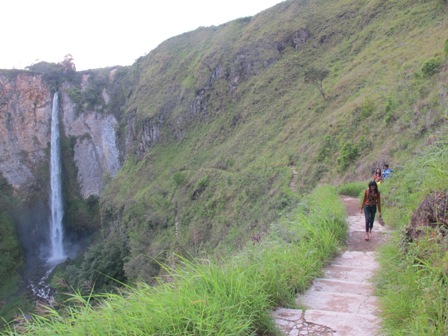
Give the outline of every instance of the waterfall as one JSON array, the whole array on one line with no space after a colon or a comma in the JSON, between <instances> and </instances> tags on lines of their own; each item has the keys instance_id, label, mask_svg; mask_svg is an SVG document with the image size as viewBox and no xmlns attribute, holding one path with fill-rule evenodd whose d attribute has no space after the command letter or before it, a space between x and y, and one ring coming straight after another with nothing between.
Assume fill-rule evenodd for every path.
<instances>
[{"instance_id":1,"label":"waterfall","mask_svg":"<svg viewBox=\"0 0 448 336\"><path fill-rule=\"evenodd\" d=\"M63 243L63 228L62 224L63 212L62 200L61 181L60 145L59 132L58 109L58 92L55 92L53 100L51 128L51 149L50 158L51 156L50 167L51 193L50 198L51 215L50 224L50 253L47 262L54 264L60 263L66 259Z\"/></svg>"}]
</instances>

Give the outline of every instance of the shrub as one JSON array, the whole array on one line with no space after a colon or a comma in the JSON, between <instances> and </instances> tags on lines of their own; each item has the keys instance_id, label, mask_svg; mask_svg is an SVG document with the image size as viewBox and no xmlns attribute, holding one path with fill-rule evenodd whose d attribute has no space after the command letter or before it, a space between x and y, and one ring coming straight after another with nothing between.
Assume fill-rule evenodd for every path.
<instances>
[{"instance_id":1,"label":"shrub","mask_svg":"<svg viewBox=\"0 0 448 336\"><path fill-rule=\"evenodd\" d=\"M179 187L180 186L184 185L186 181L186 177L184 173L182 172L177 172L173 175L173 179L175 183L175 185Z\"/></svg>"},{"instance_id":2,"label":"shrub","mask_svg":"<svg viewBox=\"0 0 448 336\"><path fill-rule=\"evenodd\" d=\"M442 62L441 62L440 58L431 58L424 63L421 69L422 72L424 76L429 77L430 77L439 72L440 68Z\"/></svg>"},{"instance_id":3,"label":"shrub","mask_svg":"<svg viewBox=\"0 0 448 336\"><path fill-rule=\"evenodd\" d=\"M370 98L366 98L364 102L362 104L360 108L360 117L362 120L367 118L372 115L373 112L375 107L374 105L374 101Z\"/></svg>"},{"instance_id":4,"label":"shrub","mask_svg":"<svg viewBox=\"0 0 448 336\"><path fill-rule=\"evenodd\" d=\"M359 150L358 145L357 145L350 143L344 143L340 151L338 159L337 158L339 169L342 170L348 167L349 164L358 158L359 154Z\"/></svg>"},{"instance_id":5,"label":"shrub","mask_svg":"<svg viewBox=\"0 0 448 336\"><path fill-rule=\"evenodd\" d=\"M319 150L317 156L317 160L322 163L327 162L332 153L334 152L335 148L336 141L335 141L334 137L330 136L329 134L325 135L323 139Z\"/></svg>"}]
</instances>

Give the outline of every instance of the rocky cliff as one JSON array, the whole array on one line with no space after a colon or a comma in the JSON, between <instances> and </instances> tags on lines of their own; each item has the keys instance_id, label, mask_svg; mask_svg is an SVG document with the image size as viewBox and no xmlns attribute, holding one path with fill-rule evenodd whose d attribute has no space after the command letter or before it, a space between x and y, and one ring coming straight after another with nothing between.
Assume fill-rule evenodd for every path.
<instances>
[{"instance_id":1,"label":"rocky cliff","mask_svg":"<svg viewBox=\"0 0 448 336\"><path fill-rule=\"evenodd\" d=\"M41 74L23 71L1 71L0 77L0 172L16 191L29 192L36 188L42 188L39 184L40 178L37 168L47 165L49 158L50 130L53 89ZM90 88L88 74L83 75L80 85L65 82L58 88L60 93L60 113L62 132L67 137L75 138L74 153L74 161L77 171L77 179L83 199L93 195L98 196L104 187L105 178L112 177L116 174L120 167L119 152L116 141L116 130L117 120L113 115L106 112L110 99L107 89L107 84L111 84L114 79L113 74L115 70L111 70L108 80L102 91L100 106L94 105L79 106L70 96L75 92L82 94Z\"/></svg>"}]
</instances>

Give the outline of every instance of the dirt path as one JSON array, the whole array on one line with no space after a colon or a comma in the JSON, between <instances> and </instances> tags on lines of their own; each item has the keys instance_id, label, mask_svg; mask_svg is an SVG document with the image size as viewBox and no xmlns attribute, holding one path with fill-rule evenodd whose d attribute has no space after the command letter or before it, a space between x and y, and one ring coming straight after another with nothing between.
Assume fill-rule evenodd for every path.
<instances>
[{"instance_id":1,"label":"dirt path","mask_svg":"<svg viewBox=\"0 0 448 336\"><path fill-rule=\"evenodd\" d=\"M273 312L277 324L285 335L292 336L308 335L319 336L374 336L379 332L381 321L377 315L378 311L377 299L373 294L373 286L370 279L375 271L379 266L375 260L376 254L375 249L386 239L388 230L375 221L371 241L365 241L364 217L359 210L359 200L349 197L343 197L348 216L347 221L349 225L349 236L347 244L347 250L337 257L330 266L325 269L324 277L315 279L311 287L304 293L296 298L296 304L304 309L290 309L280 308Z\"/></svg>"}]
</instances>

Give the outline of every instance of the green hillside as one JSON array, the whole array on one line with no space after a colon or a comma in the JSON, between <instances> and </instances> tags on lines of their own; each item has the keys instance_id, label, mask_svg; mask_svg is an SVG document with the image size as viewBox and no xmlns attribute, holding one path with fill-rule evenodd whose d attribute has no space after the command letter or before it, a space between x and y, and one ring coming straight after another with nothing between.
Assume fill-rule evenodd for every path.
<instances>
[{"instance_id":1,"label":"green hillside","mask_svg":"<svg viewBox=\"0 0 448 336\"><path fill-rule=\"evenodd\" d=\"M275 333L265 312L281 304L290 305L295 294L304 289L344 241L344 215L333 187L355 182L355 195L374 169L388 162L395 171L396 178L384 184L386 220L397 229L397 239L383 254L383 278L377 281L387 330L396 335L439 335L447 326L446 292L446 245L437 240L406 246L402 232L416 207L428 193L439 189L446 192L446 123L448 115L448 6L444 0L299 0L281 3L255 16L239 19L217 27L202 28L171 38L130 67L120 69L121 87L117 84L113 113L121 119L118 132L125 159L121 171L110 181L100 199L101 228L83 257L68 261L57 270L52 283L62 293L76 289L64 312L51 311L57 323L38 317L38 326L28 325L27 334L79 334L80 330L100 335L111 332L101 327L111 325L124 334L210 335L218 327L221 334L250 335ZM89 296L93 292L109 291L124 284L130 285L124 295ZM299 173L296 193L289 188L293 165ZM213 319L222 311L228 312L225 321Z\"/></svg>"},{"instance_id":2,"label":"green hillside","mask_svg":"<svg viewBox=\"0 0 448 336\"><path fill-rule=\"evenodd\" d=\"M130 71L138 74L135 87L131 88L121 132L123 145L129 150L122 170L108 186L101 199L104 237L109 237L91 258L104 265L111 249L120 257L109 267L125 271L120 275L130 280L147 279L159 272L159 262L167 259L170 250L185 255L217 254L224 255L244 246L246 242L266 233L271 222L295 207L299 198L288 187L292 174L289 165L295 165L299 172L299 194L306 193L319 183L338 183L368 178L375 167L388 163L397 168L444 129L447 101L446 75L447 6L441 1L286 1L252 18L244 18L216 27L204 28L169 39L148 55L139 59ZM114 277L119 273L102 271ZM322 83L322 94L317 88Z\"/></svg>"}]
</instances>

